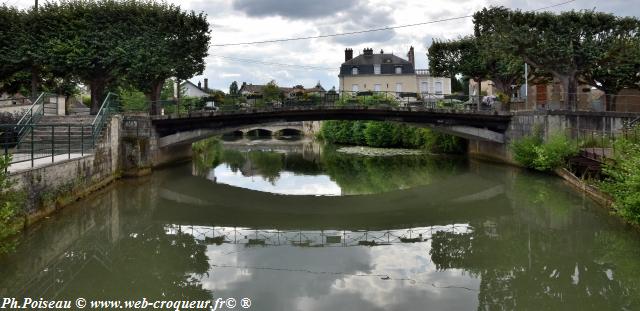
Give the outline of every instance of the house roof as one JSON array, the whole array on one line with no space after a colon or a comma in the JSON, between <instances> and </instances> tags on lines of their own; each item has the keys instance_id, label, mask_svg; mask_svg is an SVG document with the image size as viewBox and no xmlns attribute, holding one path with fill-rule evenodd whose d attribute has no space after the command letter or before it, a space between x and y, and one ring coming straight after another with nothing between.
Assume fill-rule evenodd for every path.
<instances>
[{"instance_id":1,"label":"house roof","mask_svg":"<svg viewBox=\"0 0 640 311\"><path fill-rule=\"evenodd\" d=\"M377 54L369 55L362 54L350 60L343 63L343 65L362 65L385 64L397 64L401 65L406 64L411 64L410 62L395 55L386 53Z\"/></svg>"}]
</instances>

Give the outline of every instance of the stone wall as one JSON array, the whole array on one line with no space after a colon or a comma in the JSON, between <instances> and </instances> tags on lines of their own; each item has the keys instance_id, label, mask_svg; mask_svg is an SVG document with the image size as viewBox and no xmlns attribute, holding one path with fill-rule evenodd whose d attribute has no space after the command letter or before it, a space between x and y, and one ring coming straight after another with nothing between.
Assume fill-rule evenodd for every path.
<instances>
[{"instance_id":1,"label":"stone wall","mask_svg":"<svg viewBox=\"0 0 640 311\"><path fill-rule=\"evenodd\" d=\"M120 176L120 133L121 117L115 115L105 129L105 133L93 154L78 158L52 163L48 165L12 174L11 178L15 183L15 188L24 191L26 198L27 223L33 222L58 208L77 200L106 185Z\"/></svg>"},{"instance_id":2,"label":"stone wall","mask_svg":"<svg viewBox=\"0 0 640 311\"><path fill-rule=\"evenodd\" d=\"M625 123L634 119L636 115L628 113L609 112L605 113L589 112L575 112L563 113L543 111L539 112L526 112L516 113L513 117L505 136L505 144L470 139L469 144L468 154L475 157L494 160L507 163L516 164L508 147L511 142L533 133L537 130L541 130L545 139L556 133L564 133L573 139L577 138L593 131L603 135L617 135L623 128Z\"/></svg>"}]
</instances>

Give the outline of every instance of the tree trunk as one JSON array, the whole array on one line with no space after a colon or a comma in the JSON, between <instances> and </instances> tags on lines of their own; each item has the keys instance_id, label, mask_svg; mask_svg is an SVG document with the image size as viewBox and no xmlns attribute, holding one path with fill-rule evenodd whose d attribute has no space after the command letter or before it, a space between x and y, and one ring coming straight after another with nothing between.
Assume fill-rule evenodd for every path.
<instances>
[{"instance_id":1,"label":"tree trunk","mask_svg":"<svg viewBox=\"0 0 640 311\"><path fill-rule=\"evenodd\" d=\"M557 77L561 80L563 86L564 98L565 102L564 103L564 109L569 110L577 110L577 93L578 85L577 78L573 75L567 75L565 76L561 76Z\"/></svg>"},{"instance_id":2,"label":"tree trunk","mask_svg":"<svg viewBox=\"0 0 640 311\"><path fill-rule=\"evenodd\" d=\"M481 101L482 97L481 92L482 94L481 82L482 84L482 80L481 78L477 78L476 80L478 84L478 92L477 97L478 95L477 106L477 110L480 110L481 106Z\"/></svg>"},{"instance_id":3,"label":"tree trunk","mask_svg":"<svg viewBox=\"0 0 640 311\"><path fill-rule=\"evenodd\" d=\"M164 80L159 80L161 81L155 81L153 82L149 93L145 94L147 98L150 103L150 109L149 113L152 115L159 115L161 112L160 96L162 88L164 84Z\"/></svg>"},{"instance_id":4,"label":"tree trunk","mask_svg":"<svg viewBox=\"0 0 640 311\"><path fill-rule=\"evenodd\" d=\"M31 95L32 101L36 100L38 96L38 91L40 84L40 71L38 67L36 66L32 66L31 71Z\"/></svg>"},{"instance_id":5,"label":"tree trunk","mask_svg":"<svg viewBox=\"0 0 640 311\"><path fill-rule=\"evenodd\" d=\"M90 82L91 103L90 112L92 116L98 113L100 108L102 104L104 93L106 86L105 82L101 79L97 79Z\"/></svg>"}]
</instances>

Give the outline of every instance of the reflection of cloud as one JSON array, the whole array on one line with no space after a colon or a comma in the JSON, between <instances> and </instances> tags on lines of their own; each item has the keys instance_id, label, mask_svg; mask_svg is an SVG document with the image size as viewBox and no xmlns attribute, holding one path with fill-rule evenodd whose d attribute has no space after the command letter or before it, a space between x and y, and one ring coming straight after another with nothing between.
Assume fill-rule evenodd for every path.
<instances>
[{"instance_id":1,"label":"reflection of cloud","mask_svg":"<svg viewBox=\"0 0 640 311\"><path fill-rule=\"evenodd\" d=\"M280 173L280 178L272 182L265 179L260 176L243 176L240 171L233 172L228 165L220 165L210 172L209 179L214 180L218 183L259 191L279 194L296 195L341 195L341 188L326 175L308 176L310 175L296 175L293 173L284 171Z\"/></svg>"},{"instance_id":2,"label":"reflection of cloud","mask_svg":"<svg viewBox=\"0 0 640 311\"><path fill-rule=\"evenodd\" d=\"M232 266L221 268L215 266L203 282L207 289L215 290L219 296L249 296L255 305L263 310L413 310L427 306L435 310L473 310L478 304L476 291L457 288L441 288L452 285L474 289L479 287L480 280L460 270L437 271L429 257L430 243L416 243L374 247L339 247L305 248L289 246L271 247L245 247L238 245L211 246L208 251L210 264ZM383 280L382 275L388 275L392 280ZM402 278L415 280L416 282L401 280Z\"/></svg>"}]
</instances>

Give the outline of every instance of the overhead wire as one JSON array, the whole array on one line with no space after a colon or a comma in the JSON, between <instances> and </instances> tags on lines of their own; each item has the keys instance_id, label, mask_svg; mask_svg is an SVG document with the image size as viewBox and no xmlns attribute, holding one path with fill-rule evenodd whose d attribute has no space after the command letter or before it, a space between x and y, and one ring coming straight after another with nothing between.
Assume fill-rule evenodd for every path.
<instances>
[{"instance_id":1,"label":"overhead wire","mask_svg":"<svg viewBox=\"0 0 640 311\"><path fill-rule=\"evenodd\" d=\"M417 23L393 26L388 26L377 28L355 31L339 33L320 35L299 37L275 39L256 41L244 42L228 43L214 44L211 46L215 47L238 46L243 45L264 44L271 43L295 41L325 38L344 36L354 35L373 32L386 31L396 29L420 26L425 25L470 18L474 15L464 15L466 16L461 16L442 19ZM568 4L577 1L575 0L569 0L564 2L540 8L532 11L534 12L548 9Z\"/></svg>"}]
</instances>

